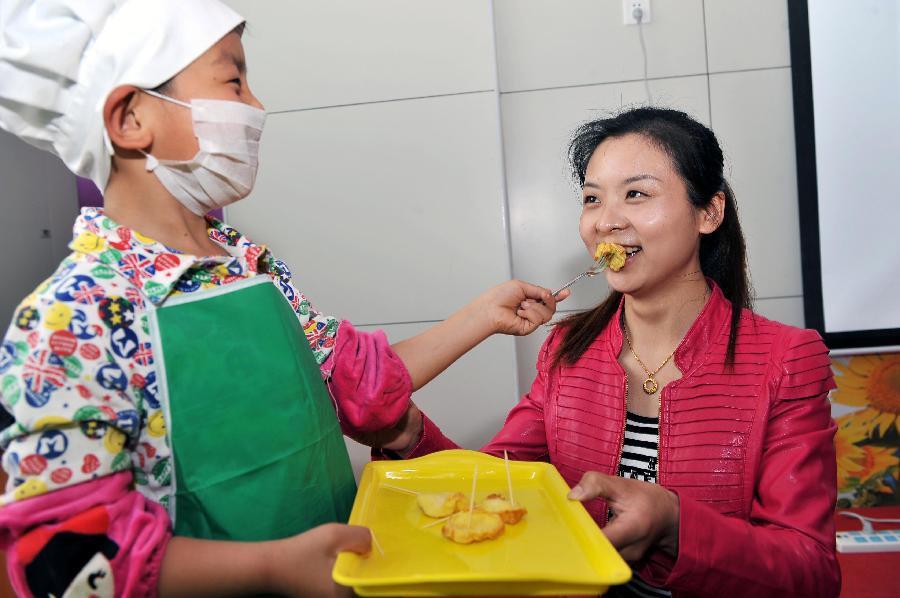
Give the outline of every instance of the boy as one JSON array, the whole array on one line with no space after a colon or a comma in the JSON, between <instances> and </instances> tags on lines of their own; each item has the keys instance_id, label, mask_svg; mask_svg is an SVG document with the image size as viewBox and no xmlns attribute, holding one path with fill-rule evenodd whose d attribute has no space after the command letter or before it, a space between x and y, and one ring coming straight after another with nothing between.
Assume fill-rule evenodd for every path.
<instances>
[{"instance_id":1,"label":"boy","mask_svg":"<svg viewBox=\"0 0 900 598\"><path fill-rule=\"evenodd\" d=\"M262 592L309 596L335 593L330 572L338 550L368 551L368 530L333 523L346 520L356 490L340 431L389 439L405 413L411 394L492 332L527 334L549 319L556 304L547 290L514 281L495 288L426 333L390 348L383 334L363 334L347 323L317 313L292 283L288 266L234 229L203 214L245 197L254 186L264 111L249 89L241 40L243 18L216 0L5 1L0 11L0 125L28 141L55 153L76 173L93 179L104 192L104 210L86 209L76 223L71 257L18 308L2 348L0 399L16 420L1 437L11 490L0 499L0 538L16 590L37 595L114 594L242 595Z\"/></svg>"}]
</instances>

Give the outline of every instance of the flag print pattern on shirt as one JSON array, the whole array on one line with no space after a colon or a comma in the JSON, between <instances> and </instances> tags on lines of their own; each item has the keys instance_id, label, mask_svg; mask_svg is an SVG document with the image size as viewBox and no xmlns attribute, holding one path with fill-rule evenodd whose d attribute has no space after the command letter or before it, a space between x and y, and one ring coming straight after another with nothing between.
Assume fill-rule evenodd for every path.
<instances>
[{"instance_id":1,"label":"flag print pattern on shirt","mask_svg":"<svg viewBox=\"0 0 900 598\"><path fill-rule=\"evenodd\" d=\"M339 320L316 313L305 296L294 287L287 266L233 228L209 217L208 236L229 255L198 258L177 252L128 228L120 227L96 208L85 208L75 223L71 252L54 273L19 305L0 348L0 400L17 421L0 434L4 465L11 477L7 491L0 499L0 505L119 471L132 470L137 488L151 499L167 505L172 482L171 449L167 446L164 409L160 402L155 358L147 314L148 302L159 306L170 296L212 288L261 274L270 275L292 307L319 364L323 363L334 347Z\"/></svg>"}]
</instances>

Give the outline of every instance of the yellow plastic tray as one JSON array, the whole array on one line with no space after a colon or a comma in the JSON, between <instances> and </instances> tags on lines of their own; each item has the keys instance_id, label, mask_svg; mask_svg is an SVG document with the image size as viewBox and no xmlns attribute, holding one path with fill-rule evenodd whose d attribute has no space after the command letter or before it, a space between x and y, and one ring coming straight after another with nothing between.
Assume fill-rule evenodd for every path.
<instances>
[{"instance_id":1,"label":"yellow plastic tray","mask_svg":"<svg viewBox=\"0 0 900 598\"><path fill-rule=\"evenodd\" d=\"M363 596L505 595L602 594L609 586L628 582L632 573L580 503L566 499L568 487L554 466L545 463L514 461L509 463L515 501L529 511L520 523L508 526L499 538L469 545L460 545L442 537L441 524L423 527L434 521L420 512L414 495L385 487L392 486L418 492L460 491L470 496L474 466L478 464L476 502L496 491L509 498L504 460L473 451L451 450L411 460L370 462L364 470L349 522L369 527L383 550L383 555L373 546L371 553L363 557L347 552L338 555L332 578Z\"/></svg>"}]
</instances>

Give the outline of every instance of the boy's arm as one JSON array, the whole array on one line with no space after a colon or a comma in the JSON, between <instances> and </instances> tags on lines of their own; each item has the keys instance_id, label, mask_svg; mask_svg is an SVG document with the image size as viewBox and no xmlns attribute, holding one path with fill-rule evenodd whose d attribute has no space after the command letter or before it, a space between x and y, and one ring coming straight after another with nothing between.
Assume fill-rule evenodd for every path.
<instances>
[{"instance_id":1,"label":"boy's arm","mask_svg":"<svg viewBox=\"0 0 900 598\"><path fill-rule=\"evenodd\" d=\"M331 573L338 552L346 550L362 553L369 551L370 534L362 527L328 524L290 538L269 542L224 542L171 537L169 519L164 508L131 489L131 474L123 472L13 503L0 510L0 547L5 551L10 580L18 595L61 595L69 593L104 596L237 596L258 593L276 593L288 596L334 596L346 592L332 582Z\"/></svg>"},{"instance_id":2,"label":"boy's arm","mask_svg":"<svg viewBox=\"0 0 900 598\"><path fill-rule=\"evenodd\" d=\"M18 595L62 595L66 593L107 596L117 595L140 596L154 595L163 553L171 535L168 515L161 506L131 489L131 473L122 472L12 503L0 509L0 548L5 552L10 582Z\"/></svg>"},{"instance_id":3,"label":"boy's arm","mask_svg":"<svg viewBox=\"0 0 900 598\"><path fill-rule=\"evenodd\" d=\"M542 324L548 322L555 312L557 302L568 296L566 291L555 299L547 289L519 281L513 280L490 289L449 317L421 334L393 345L394 350L409 370L414 391L422 387L452 364L460 357L494 333L499 333L522 336L529 334Z\"/></svg>"},{"instance_id":4,"label":"boy's arm","mask_svg":"<svg viewBox=\"0 0 900 598\"><path fill-rule=\"evenodd\" d=\"M492 289L444 321L415 337L390 346L383 332L366 333L357 330L347 321L340 322L331 352L320 367L336 406L342 428L350 437L395 427L408 408L411 394L492 333L526 334L551 318L556 303L546 290L513 280ZM544 304L531 300L535 296L544 297Z\"/></svg>"},{"instance_id":5,"label":"boy's arm","mask_svg":"<svg viewBox=\"0 0 900 598\"><path fill-rule=\"evenodd\" d=\"M159 596L192 598L238 596L267 593L289 596L353 596L352 590L335 584L331 574L337 554L342 551L351 551L363 554L369 552L371 537L369 531L362 527L337 524L326 524L295 536L279 540L263 542L229 542L177 537L169 541L162 567L159 586Z\"/></svg>"},{"instance_id":6,"label":"boy's arm","mask_svg":"<svg viewBox=\"0 0 900 598\"><path fill-rule=\"evenodd\" d=\"M117 595L154 594L162 555L170 534L170 519L162 506L134 489L139 483L151 488L150 493L165 494L164 483L170 473L169 460L161 434L142 435L148 421L164 421L145 364L152 357L136 355L150 346L142 341L140 323L134 319L134 303L110 292L114 287L110 279L102 278L100 283L85 274L92 263L66 260L57 273L21 304L0 348L0 402L16 420L0 434L4 468L10 477L6 493L0 499L0 549L6 550L11 582L25 595L63 595L70 589L76 593L110 595L90 590L92 583L114 588ZM77 296L73 289L77 281L80 285Z\"/></svg>"}]
</instances>

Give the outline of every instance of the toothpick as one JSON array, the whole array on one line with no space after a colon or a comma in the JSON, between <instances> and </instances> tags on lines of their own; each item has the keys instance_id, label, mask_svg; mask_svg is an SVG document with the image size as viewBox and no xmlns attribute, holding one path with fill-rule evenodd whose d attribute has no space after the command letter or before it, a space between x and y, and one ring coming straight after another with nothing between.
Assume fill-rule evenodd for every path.
<instances>
[{"instance_id":1,"label":"toothpick","mask_svg":"<svg viewBox=\"0 0 900 598\"><path fill-rule=\"evenodd\" d=\"M404 488L387 484L381 484L380 487L392 490L399 492L417 496L420 493Z\"/></svg>"},{"instance_id":2,"label":"toothpick","mask_svg":"<svg viewBox=\"0 0 900 598\"><path fill-rule=\"evenodd\" d=\"M369 529L370 532L372 543L381 555L384 557L385 553L377 539L373 530Z\"/></svg>"},{"instance_id":3,"label":"toothpick","mask_svg":"<svg viewBox=\"0 0 900 598\"><path fill-rule=\"evenodd\" d=\"M478 465L476 464L474 468L472 486L469 509L467 523L467 528L471 527L472 512L474 508L475 496L476 485L478 472Z\"/></svg>"},{"instance_id":4,"label":"toothpick","mask_svg":"<svg viewBox=\"0 0 900 598\"><path fill-rule=\"evenodd\" d=\"M434 521L423 526L422 525L422 529L425 529L436 525L447 521L451 518L449 516Z\"/></svg>"},{"instance_id":5,"label":"toothpick","mask_svg":"<svg viewBox=\"0 0 900 598\"><path fill-rule=\"evenodd\" d=\"M504 457L506 473L507 477L510 502L511 506L515 506L515 502L513 494L513 490L511 481L511 477L508 457L507 450L504 450Z\"/></svg>"}]
</instances>

